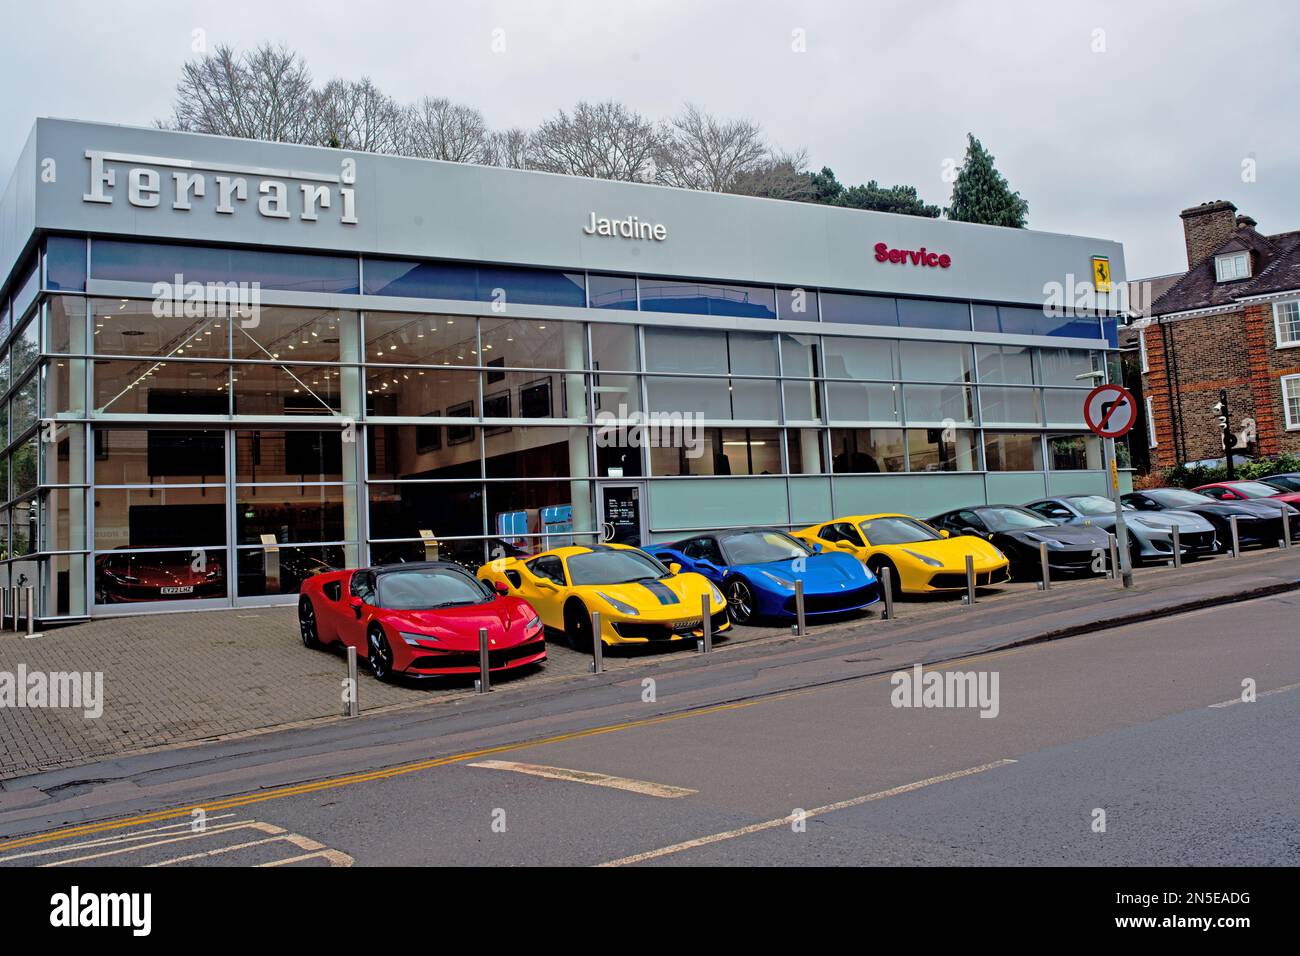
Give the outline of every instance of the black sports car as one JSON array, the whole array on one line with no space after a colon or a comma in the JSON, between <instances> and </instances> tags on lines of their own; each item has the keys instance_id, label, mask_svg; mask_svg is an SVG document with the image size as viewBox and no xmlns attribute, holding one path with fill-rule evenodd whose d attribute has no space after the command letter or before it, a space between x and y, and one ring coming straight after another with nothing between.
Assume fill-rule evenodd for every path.
<instances>
[{"instance_id":1,"label":"black sports car","mask_svg":"<svg viewBox=\"0 0 1300 956\"><path fill-rule=\"evenodd\" d=\"M1040 544L1047 543L1049 567L1053 573L1092 573L1098 551L1108 554L1109 534L1095 527L1059 526L1026 508L1002 504L992 504L951 511L930 519L930 525L954 534L973 534L986 538L1007 556L1014 576L1024 579L1036 579L1041 573Z\"/></svg>"},{"instance_id":2,"label":"black sports car","mask_svg":"<svg viewBox=\"0 0 1300 956\"><path fill-rule=\"evenodd\" d=\"M1237 519L1239 539L1242 547L1252 545L1275 546L1282 536L1282 509L1289 509L1291 538L1300 541L1300 511L1284 502L1268 498L1220 501L1194 491L1177 488L1157 488L1122 495L1122 501L1140 511L1163 511L1174 510L1191 512L1205 518L1215 526L1221 550L1228 551L1231 547L1230 518L1235 515Z\"/></svg>"}]
</instances>

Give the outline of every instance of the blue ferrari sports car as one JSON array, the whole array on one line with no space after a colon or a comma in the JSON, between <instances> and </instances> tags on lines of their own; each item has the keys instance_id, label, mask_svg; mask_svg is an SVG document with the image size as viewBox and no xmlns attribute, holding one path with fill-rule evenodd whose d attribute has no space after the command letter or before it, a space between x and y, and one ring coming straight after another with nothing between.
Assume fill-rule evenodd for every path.
<instances>
[{"instance_id":1,"label":"blue ferrari sports car","mask_svg":"<svg viewBox=\"0 0 1300 956\"><path fill-rule=\"evenodd\" d=\"M795 615L795 581L803 581L805 615L809 616L839 613L865 608L882 598L877 577L856 557L842 552L820 552L779 529L757 528L710 533L646 548L663 562L680 564L683 570L702 574L724 591L732 621L741 625L757 619L792 619Z\"/></svg>"}]
</instances>

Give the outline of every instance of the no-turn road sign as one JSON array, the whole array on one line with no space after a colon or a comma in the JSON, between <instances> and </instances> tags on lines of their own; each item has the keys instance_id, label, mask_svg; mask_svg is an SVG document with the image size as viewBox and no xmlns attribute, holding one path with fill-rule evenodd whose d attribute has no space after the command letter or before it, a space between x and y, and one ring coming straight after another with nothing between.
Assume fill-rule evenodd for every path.
<instances>
[{"instance_id":1,"label":"no-turn road sign","mask_svg":"<svg viewBox=\"0 0 1300 956\"><path fill-rule=\"evenodd\" d=\"M1128 433L1136 422L1136 402L1133 394L1121 386L1113 384L1099 385L1090 391L1084 401L1084 418L1091 431L1103 438L1118 438Z\"/></svg>"}]
</instances>

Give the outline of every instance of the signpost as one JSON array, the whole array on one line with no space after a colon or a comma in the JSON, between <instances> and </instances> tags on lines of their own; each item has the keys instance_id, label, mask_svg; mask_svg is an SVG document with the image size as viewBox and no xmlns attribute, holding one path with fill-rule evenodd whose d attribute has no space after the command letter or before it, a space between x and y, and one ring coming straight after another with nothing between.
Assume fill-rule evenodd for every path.
<instances>
[{"instance_id":1,"label":"signpost","mask_svg":"<svg viewBox=\"0 0 1300 956\"><path fill-rule=\"evenodd\" d=\"M1116 529L1120 571L1124 588L1132 587L1133 579L1127 530L1119 491L1118 470L1114 442L1132 429L1136 421L1136 402L1131 392L1119 385L1104 384L1091 389L1084 401L1084 418L1091 431L1103 440L1111 497L1115 507Z\"/></svg>"}]
</instances>

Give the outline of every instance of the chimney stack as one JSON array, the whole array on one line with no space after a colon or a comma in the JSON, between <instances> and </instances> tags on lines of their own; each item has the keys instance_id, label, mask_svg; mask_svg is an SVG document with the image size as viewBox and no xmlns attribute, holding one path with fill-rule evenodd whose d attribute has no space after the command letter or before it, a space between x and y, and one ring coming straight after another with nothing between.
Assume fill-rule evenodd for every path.
<instances>
[{"instance_id":1,"label":"chimney stack","mask_svg":"<svg viewBox=\"0 0 1300 956\"><path fill-rule=\"evenodd\" d=\"M1248 228L1253 229L1257 226L1257 221L1245 214L1238 214L1236 217L1236 225L1238 229Z\"/></svg>"},{"instance_id":2,"label":"chimney stack","mask_svg":"<svg viewBox=\"0 0 1300 956\"><path fill-rule=\"evenodd\" d=\"M1237 225L1236 208L1231 202L1221 200L1202 204L1182 211L1179 216L1183 220L1188 266L1190 271L1211 256L1216 248L1232 235Z\"/></svg>"}]
</instances>

